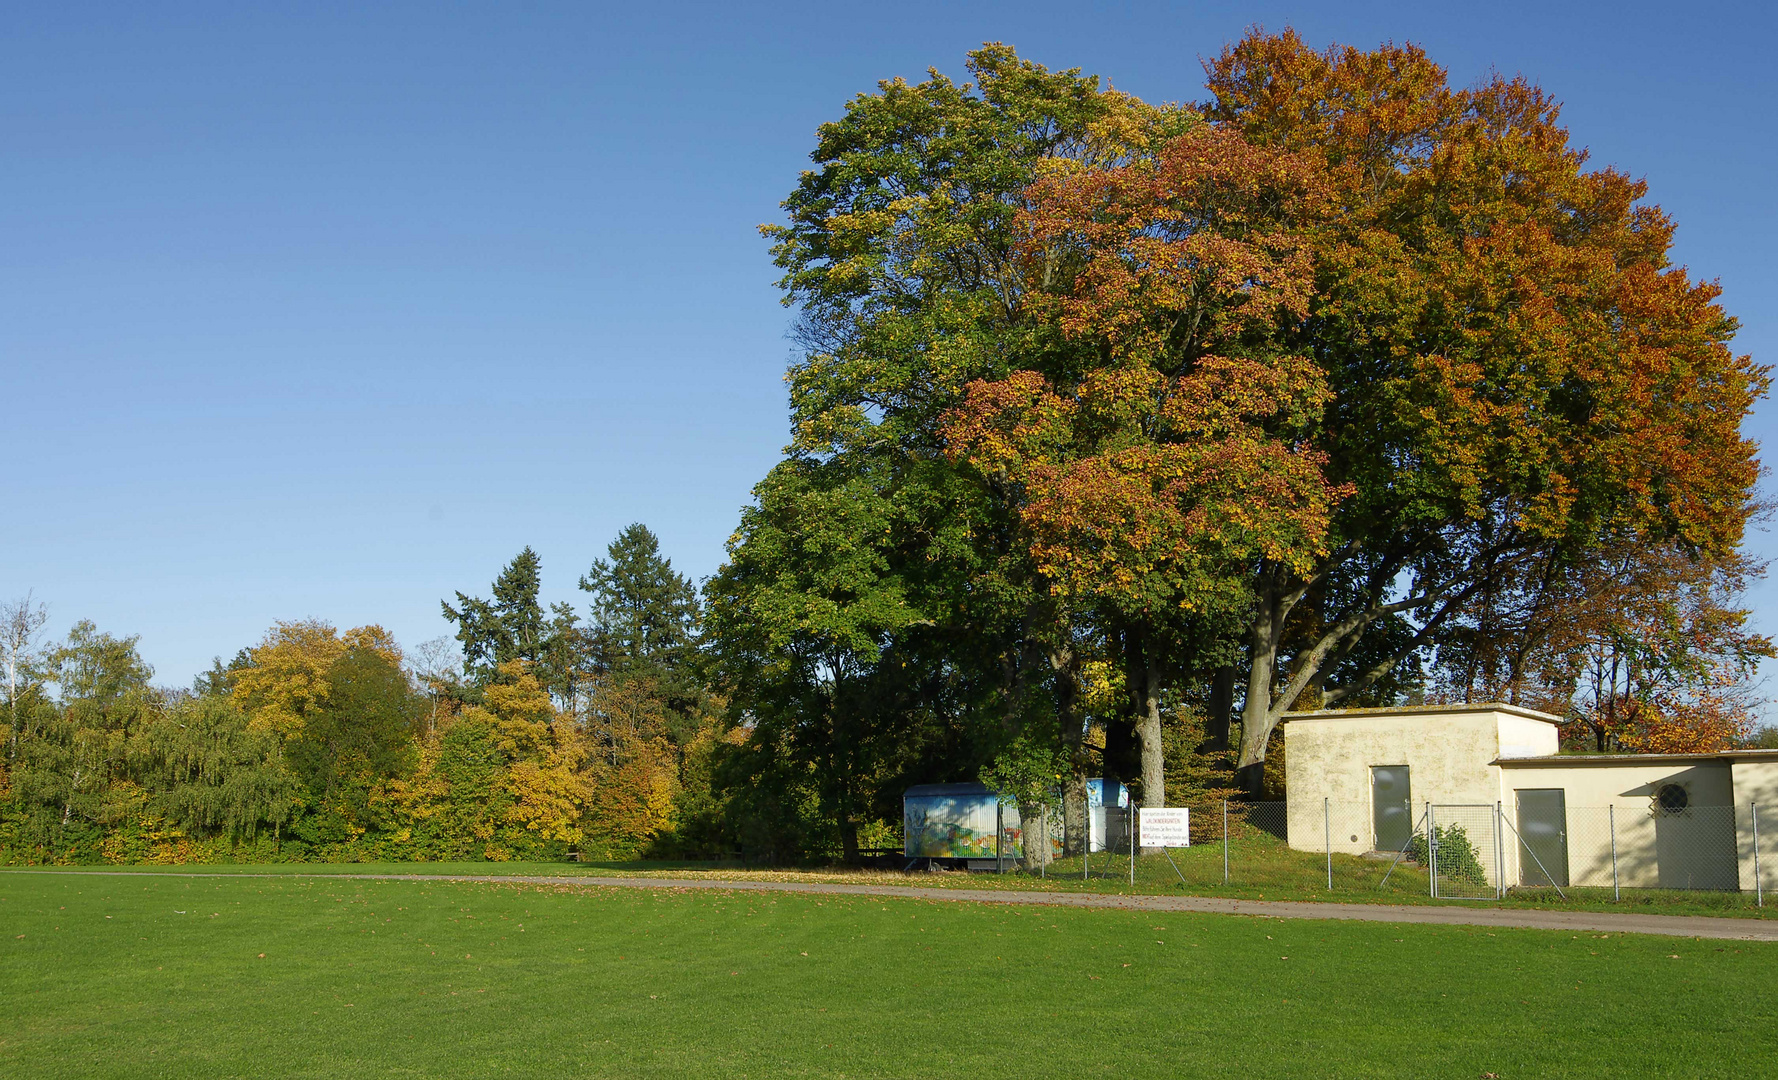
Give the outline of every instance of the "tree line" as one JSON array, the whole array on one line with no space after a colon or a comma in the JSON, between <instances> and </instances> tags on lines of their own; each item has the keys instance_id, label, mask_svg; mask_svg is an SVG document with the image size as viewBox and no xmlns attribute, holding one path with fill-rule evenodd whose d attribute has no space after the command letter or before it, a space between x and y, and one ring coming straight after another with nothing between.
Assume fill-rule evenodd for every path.
<instances>
[{"instance_id":1,"label":"tree line","mask_svg":"<svg viewBox=\"0 0 1778 1080\"><path fill-rule=\"evenodd\" d=\"M969 54L971 80L886 81L824 126L777 225L766 226L799 350L788 372L792 442L745 507L722 568L699 588L670 570L647 530L633 526L580 581L590 608L539 605L539 560L527 548L481 598L459 593L442 607L461 644L461 670L405 659L381 631L285 623L184 694L151 693L132 644L84 628L9 686L9 843L100 844L119 813L179 830L186 841L398 857L749 850L783 859L854 855L894 838L906 785L981 778L1015 799L1030 822L1060 814L1068 849L1084 843L1087 777L1124 779L1142 805L1278 793L1283 718L1302 709L1501 699L1563 715L1576 750L1718 750L1756 737L1755 667L1774 647L1749 627L1742 593L1765 569L1741 550L1745 529L1760 516L1757 449L1740 427L1769 384L1769 369L1730 348L1736 322L1670 254L1674 224L1630 174L1590 167L1547 93L1503 75L1460 89L1417 47L1312 49L1293 33L1253 32L1207 61L1204 101L1153 106L1076 70L1052 71L996 44Z\"/></svg>"},{"instance_id":2,"label":"tree line","mask_svg":"<svg viewBox=\"0 0 1778 1080\"><path fill-rule=\"evenodd\" d=\"M457 648L441 637L407 655L380 626L340 630L321 621L280 622L225 664L220 659L189 688L157 688L133 637L117 638L82 620L60 644L43 648L35 642L47 612L27 599L4 609L7 672L6 751L0 774L0 852L15 860L107 861L492 859L727 854L731 849L716 796L718 753L737 737L710 685L700 639L701 605L695 585L672 569L646 526L628 527L580 581L590 597L584 617L564 603L546 612L540 602L541 561L528 547L500 572L486 600L459 593L443 612L458 627Z\"/></svg>"}]
</instances>

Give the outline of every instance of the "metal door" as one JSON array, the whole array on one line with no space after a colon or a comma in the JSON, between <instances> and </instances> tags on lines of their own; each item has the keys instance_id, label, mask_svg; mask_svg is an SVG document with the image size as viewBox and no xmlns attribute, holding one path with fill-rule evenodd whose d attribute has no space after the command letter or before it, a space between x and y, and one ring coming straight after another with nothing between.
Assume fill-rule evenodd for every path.
<instances>
[{"instance_id":1,"label":"metal door","mask_svg":"<svg viewBox=\"0 0 1778 1080\"><path fill-rule=\"evenodd\" d=\"M1399 851L1406 847L1412 835L1413 822L1408 765L1378 766L1372 768L1374 851Z\"/></svg>"},{"instance_id":2,"label":"metal door","mask_svg":"<svg viewBox=\"0 0 1778 1080\"><path fill-rule=\"evenodd\" d=\"M1526 886L1565 886L1569 884L1564 790L1560 789L1516 789L1517 827L1519 842L1520 884Z\"/></svg>"}]
</instances>

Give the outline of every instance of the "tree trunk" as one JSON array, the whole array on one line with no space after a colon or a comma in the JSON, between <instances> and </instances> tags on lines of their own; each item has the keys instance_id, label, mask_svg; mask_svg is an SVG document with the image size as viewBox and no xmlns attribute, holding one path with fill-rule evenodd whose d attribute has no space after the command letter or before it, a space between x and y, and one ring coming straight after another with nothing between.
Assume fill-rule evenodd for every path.
<instances>
[{"instance_id":1,"label":"tree trunk","mask_svg":"<svg viewBox=\"0 0 1778 1080\"><path fill-rule=\"evenodd\" d=\"M859 861L858 823L850 808L850 799L840 821L840 827L842 846L842 859L848 865L856 865Z\"/></svg>"},{"instance_id":2,"label":"tree trunk","mask_svg":"<svg viewBox=\"0 0 1778 1080\"><path fill-rule=\"evenodd\" d=\"M849 744L842 742L838 761L833 761L838 823L842 848L842 861L848 865L857 865L859 860L858 824L852 778L852 763Z\"/></svg>"},{"instance_id":3,"label":"tree trunk","mask_svg":"<svg viewBox=\"0 0 1778 1080\"><path fill-rule=\"evenodd\" d=\"M1213 679L1205 725L1205 740L1200 748L1201 752L1225 751L1229 748L1237 673L1237 668L1231 664L1218 669Z\"/></svg>"},{"instance_id":4,"label":"tree trunk","mask_svg":"<svg viewBox=\"0 0 1778 1080\"><path fill-rule=\"evenodd\" d=\"M853 866L858 862L858 826L854 806L852 776L853 765L848 728L842 713L845 704L838 669L836 664L832 669L836 672L832 694L828 703L829 744L827 750L827 774L821 785L824 801L831 799L831 807L838 825L842 849L842 861Z\"/></svg>"},{"instance_id":5,"label":"tree trunk","mask_svg":"<svg viewBox=\"0 0 1778 1080\"><path fill-rule=\"evenodd\" d=\"M1134 754L1134 730L1127 717L1115 716L1108 721L1105 728L1105 742L1100 771L1107 782L1121 782L1133 779L1137 770L1130 768Z\"/></svg>"},{"instance_id":6,"label":"tree trunk","mask_svg":"<svg viewBox=\"0 0 1778 1080\"><path fill-rule=\"evenodd\" d=\"M1080 855L1085 852L1089 838L1090 810L1088 803L1085 769L1072 763L1070 772L1065 781L1062 797L1063 835L1063 853L1070 857Z\"/></svg>"},{"instance_id":7,"label":"tree trunk","mask_svg":"<svg viewBox=\"0 0 1778 1080\"><path fill-rule=\"evenodd\" d=\"M1052 851L1049 839L1048 805L1042 804L1028 808L1021 804L1019 808L1021 821L1021 868L1028 872L1039 872L1052 861Z\"/></svg>"},{"instance_id":8,"label":"tree trunk","mask_svg":"<svg viewBox=\"0 0 1778 1080\"><path fill-rule=\"evenodd\" d=\"M1142 784L1142 807L1157 808L1166 806L1164 757L1162 747L1163 730L1159 708L1159 677L1150 666L1145 693L1144 712L1138 719L1138 734L1141 744ZM1133 830L1127 840L1134 846L1136 839ZM1144 854L1156 853L1161 849L1143 849Z\"/></svg>"},{"instance_id":9,"label":"tree trunk","mask_svg":"<svg viewBox=\"0 0 1778 1080\"><path fill-rule=\"evenodd\" d=\"M1154 657L1154 649L1142 629L1131 627L1124 634L1125 675L1134 730L1139 746L1140 806L1154 808L1165 807L1165 772L1159 699L1161 688L1160 668ZM1135 838L1133 833L1128 839L1133 845Z\"/></svg>"},{"instance_id":10,"label":"tree trunk","mask_svg":"<svg viewBox=\"0 0 1778 1080\"><path fill-rule=\"evenodd\" d=\"M1078 656L1071 647L1051 648L1049 658L1054 673L1056 712L1061 739L1068 760L1062 793L1063 853L1070 856L1082 854L1086 849L1090 833L1090 823L1086 784L1091 764L1090 748L1087 743L1084 720L1079 711Z\"/></svg>"},{"instance_id":11,"label":"tree trunk","mask_svg":"<svg viewBox=\"0 0 1778 1080\"><path fill-rule=\"evenodd\" d=\"M1143 698L1143 710L1137 719L1137 732L1141 753L1142 806L1163 808L1166 804L1165 791L1164 759L1162 741L1163 732L1159 704L1159 680L1151 672Z\"/></svg>"},{"instance_id":12,"label":"tree trunk","mask_svg":"<svg viewBox=\"0 0 1778 1080\"><path fill-rule=\"evenodd\" d=\"M1271 712L1273 683L1280 622L1276 590L1268 584L1260 592L1258 608L1250 632L1250 653L1247 690L1242 712L1242 735L1237 767L1237 782L1251 798L1257 798L1262 791L1265 750L1275 721Z\"/></svg>"}]
</instances>

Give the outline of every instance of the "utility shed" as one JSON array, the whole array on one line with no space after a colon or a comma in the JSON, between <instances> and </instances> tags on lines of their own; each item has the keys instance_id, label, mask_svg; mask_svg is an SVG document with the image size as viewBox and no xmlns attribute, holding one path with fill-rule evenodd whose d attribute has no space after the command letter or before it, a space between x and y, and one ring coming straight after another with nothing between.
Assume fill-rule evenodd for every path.
<instances>
[{"instance_id":1,"label":"utility shed","mask_svg":"<svg viewBox=\"0 0 1778 1080\"><path fill-rule=\"evenodd\" d=\"M1545 813L1561 830L1547 833L1547 851L1531 840L1557 884L1604 885L1612 882L1615 844L1616 880L1623 887L1753 891L1753 812L1759 812L1762 849L1769 857L1778 843L1778 751L1733 751L1714 754L1628 755L1561 755L1498 761L1507 811L1523 810L1528 798L1540 798L1551 808ZM1775 869L1768 865L1761 868L1769 887ZM1529 819L1520 825L1520 832L1537 827Z\"/></svg>"},{"instance_id":2,"label":"utility shed","mask_svg":"<svg viewBox=\"0 0 1778 1080\"><path fill-rule=\"evenodd\" d=\"M1285 747L1288 830L1292 845L1307 850L1322 850L1327 799L1339 809L1341 827L1332 838L1332 850L1356 854L1377 850L1400 850L1424 803L1492 806L1502 795L1496 759L1556 754L1560 740L1555 716L1507 705L1463 705L1305 712L1286 716Z\"/></svg>"},{"instance_id":3,"label":"utility shed","mask_svg":"<svg viewBox=\"0 0 1778 1080\"><path fill-rule=\"evenodd\" d=\"M1754 889L1753 836L1761 838L1763 885L1772 887L1778 870L1778 751L1736 751L1710 754L1634 755L1559 754L1557 717L1508 705L1486 704L1310 712L1286 717L1285 740L1289 843L1300 850L1345 852L1398 851L1431 820L1438 825L1462 824L1493 878L1495 849L1508 884L1748 890Z\"/></svg>"}]
</instances>

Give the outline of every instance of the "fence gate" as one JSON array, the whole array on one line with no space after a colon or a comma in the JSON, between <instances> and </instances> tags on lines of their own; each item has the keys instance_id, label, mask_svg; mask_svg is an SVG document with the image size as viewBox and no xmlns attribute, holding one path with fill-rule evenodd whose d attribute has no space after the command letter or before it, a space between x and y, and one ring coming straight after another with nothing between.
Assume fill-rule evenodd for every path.
<instances>
[{"instance_id":1,"label":"fence gate","mask_svg":"<svg viewBox=\"0 0 1778 1080\"><path fill-rule=\"evenodd\" d=\"M1428 806L1426 859L1431 876L1431 896L1448 898L1494 899L1499 897L1503 856L1496 805L1436 805Z\"/></svg>"}]
</instances>

